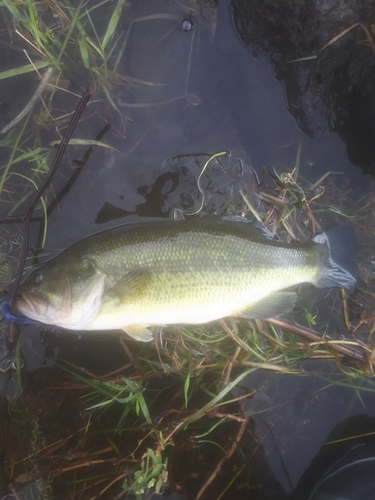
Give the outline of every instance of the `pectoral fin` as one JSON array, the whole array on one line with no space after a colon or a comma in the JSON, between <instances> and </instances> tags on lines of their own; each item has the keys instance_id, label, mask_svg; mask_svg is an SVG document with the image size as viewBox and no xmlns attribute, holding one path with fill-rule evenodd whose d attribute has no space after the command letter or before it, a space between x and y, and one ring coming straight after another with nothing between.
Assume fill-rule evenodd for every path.
<instances>
[{"instance_id":1,"label":"pectoral fin","mask_svg":"<svg viewBox=\"0 0 375 500\"><path fill-rule=\"evenodd\" d=\"M294 308L296 301L298 295L294 292L281 291L272 294L238 312L233 315L250 319L266 319L279 316L288 312Z\"/></svg>"},{"instance_id":2,"label":"pectoral fin","mask_svg":"<svg viewBox=\"0 0 375 500\"><path fill-rule=\"evenodd\" d=\"M140 325L134 324L136 325L129 325L125 327L122 329L124 332L135 340L143 342L148 342L153 340L154 338L151 331L144 325Z\"/></svg>"},{"instance_id":3,"label":"pectoral fin","mask_svg":"<svg viewBox=\"0 0 375 500\"><path fill-rule=\"evenodd\" d=\"M130 300L134 300L143 295L143 294L147 289L151 281L151 273L149 269L145 268L134 270L127 273L121 278L106 292L106 296L110 297L118 301L118 304L123 304Z\"/></svg>"}]
</instances>

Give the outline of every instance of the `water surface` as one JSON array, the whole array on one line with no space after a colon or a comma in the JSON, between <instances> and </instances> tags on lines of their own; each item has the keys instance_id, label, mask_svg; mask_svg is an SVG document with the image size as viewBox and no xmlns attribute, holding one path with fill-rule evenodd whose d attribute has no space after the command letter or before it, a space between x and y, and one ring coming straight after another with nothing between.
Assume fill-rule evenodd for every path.
<instances>
[{"instance_id":1,"label":"water surface","mask_svg":"<svg viewBox=\"0 0 375 500\"><path fill-rule=\"evenodd\" d=\"M211 2L142 0L126 4L112 43L127 41L118 68L121 78L111 85L111 103L99 86L74 133L74 138L94 140L108 123L108 130L101 138L110 148L94 147L86 159L87 146L70 146L47 194L48 228L43 252L34 252L34 263L40 262L82 237L119 224L165 218L172 220L174 208L189 212L199 207L200 197L196 182L203 166L211 154L226 150L231 154L212 164L202 176L201 184L206 196L201 216L224 215L229 209L239 211L244 207L239 190L251 193L254 189L254 170L261 179L264 167L272 173L292 172L299 154L299 177L313 184L328 171L333 172L325 181L327 192L337 198L324 198L325 204L335 203L342 192L350 210L353 201L370 199L372 181L350 163L342 140L334 133L313 140L299 129L287 108L283 84L273 77L272 66L261 56L254 58L240 40L233 26L229 1ZM265 454L264 478L272 477L279 493L292 491L331 430L344 419L359 412L373 415L375 410L371 394L335 386L333 382L344 377L330 361L320 360L303 366L306 376L284 376L260 369L249 376L232 392L236 397L245 390L257 390L257 396L242 408L254 417L254 431ZM6 369L14 362L8 357L3 362L3 398L18 398L20 376L25 384L26 403L32 406L10 422L13 429L10 439L16 439L17 429L25 424L35 429L38 412L46 412L48 417L38 422L49 440L54 433L60 438L74 429L73 423L62 425L69 408L53 387L66 383L55 363L64 360L97 376L113 372L129 362L128 354L120 345L118 338L100 333L78 335L35 324L20 328L19 346L22 362L18 371ZM78 97L91 82L90 71L82 72L67 68L63 73L70 94L62 90L54 93L52 111L53 119L41 126L39 118L44 109L39 101L33 110L26 136L22 135L16 155L36 147L51 148L50 141L58 140L66 125L61 116L74 110ZM9 122L27 103L39 82L34 74L2 80L0 128ZM3 11L1 35L1 70L25 64L24 43L9 25L11 18ZM30 184L26 179L13 175L6 183L1 195L2 214L21 213L27 205ZM315 330L319 332L327 326L330 334L341 335L344 331L338 294L332 290L314 310L319 313ZM203 479L200 473L191 469L178 483L176 469L172 474L171 490L182 488L181 498L195 498ZM3 225L1 237L15 272L19 251L20 225ZM100 38L113 9L113 4L106 3L91 15ZM41 243L43 210L38 206L31 227L31 247ZM23 120L2 141L2 168L3 172L11 153L6 141L22 130ZM36 162L20 161L9 171L31 177ZM26 498L35 498L26 492L19 475L15 488ZM242 490L237 482L236 498L247 498L249 485ZM72 407L79 405L72 388L64 397L72 399ZM139 353L139 346L125 340L129 352ZM66 452L55 458L65 466L69 459ZM346 223L346 219L332 218L331 225ZM53 484L53 476L43 473L45 483ZM64 498L55 490L45 498ZM165 394L165 410L171 409L171 402ZM215 458L211 455L207 468L215 466ZM81 64L78 48L75 54L77 64ZM233 498L233 489L222 498ZM188 446L183 440L179 452ZM50 91L45 91L44 98L49 99ZM89 34L88 20L83 16ZM53 404L46 410L52 396ZM38 184L42 176L35 175Z\"/></svg>"}]
</instances>

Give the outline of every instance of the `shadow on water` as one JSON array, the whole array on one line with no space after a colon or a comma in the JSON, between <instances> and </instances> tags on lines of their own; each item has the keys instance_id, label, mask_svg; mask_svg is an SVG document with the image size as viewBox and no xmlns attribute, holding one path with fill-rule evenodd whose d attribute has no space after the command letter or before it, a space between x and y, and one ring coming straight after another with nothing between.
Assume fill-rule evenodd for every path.
<instances>
[{"instance_id":1,"label":"shadow on water","mask_svg":"<svg viewBox=\"0 0 375 500\"><path fill-rule=\"evenodd\" d=\"M368 344L365 369L328 348L302 340L294 334L259 321L187 329L181 326L155 330L155 343L144 345L111 333L73 333L34 323L16 327L19 337L15 351L7 354L5 342L1 365L3 391L2 498L53 499L130 498L296 500L346 498L339 483L348 469L354 478L346 488L350 500L370 498L375 489L361 463L374 466L374 387L371 377L373 320L361 323L369 313L374 295L373 215L374 183L351 165L344 144L335 132L313 140L300 130L286 108L283 84L273 78L273 69L263 56L253 57L235 32L229 2L144 0L136 2L90 2L79 11L64 0L55 3L41 2L36 11L44 31L46 52L56 59L54 77L31 112L0 139L2 147L0 205L3 216L23 213L35 188L41 183L54 155L53 141L60 141L79 97L89 84L96 89L50 188L32 216L30 243L35 265L83 237L125 223L173 218L175 209L188 213L198 209L202 198L196 182L209 157L220 150L231 153L213 160L200 178L205 203L199 217L259 213L267 222L287 221L280 232L285 240L290 226L282 204L287 197L292 228L302 228L296 237L303 239L311 226L310 203L318 229L352 223L362 246L358 259L362 282L348 301L352 323L360 325L354 337L346 332L341 311L342 304L338 291L303 292L293 317L287 318L339 342ZM18 8L7 1L0 5L0 58L3 71L28 64L23 51L27 49L38 63L47 60L14 31L31 36L25 27L32 16L32 1ZM0 128L12 120L29 101L40 80L32 73L2 78ZM0 235L0 274L4 289L11 290L23 243L19 225L2 225ZM70 24L75 27L59 61L57 55ZM117 25L109 38L107 27L110 21ZM338 447L324 443L338 440Z\"/></svg>"}]
</instances>

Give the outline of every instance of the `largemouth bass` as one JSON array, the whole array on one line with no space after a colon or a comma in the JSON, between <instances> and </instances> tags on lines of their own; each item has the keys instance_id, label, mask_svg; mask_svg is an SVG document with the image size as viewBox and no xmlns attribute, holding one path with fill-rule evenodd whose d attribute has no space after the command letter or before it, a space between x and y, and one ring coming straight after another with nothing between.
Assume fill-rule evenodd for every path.
<instances>
[{"instance_id":1,"label":"largemouth bass","mask_svg":"<svg viewBox=\"0 0 375 500\"><path fill-rule=\"evenodd\" d=\"M121 329L137 340L148 341L152 339L149 325L188 324L200 324L226 317L267 318L278 316L291 310L295 305L296 293L284 289L307 281L320 288L329 287L352 288L356 282L353 276L332 260L327 237L322 232L306 243L287 244L270 239L251 223L239 218L231 219L206 218L173 222L167 221L126 225L88 237L72 245L31 273L20 287L16 306L18 311L31 319L69 329L82 330L102 330Z\"/></svg>"}]
</instances>

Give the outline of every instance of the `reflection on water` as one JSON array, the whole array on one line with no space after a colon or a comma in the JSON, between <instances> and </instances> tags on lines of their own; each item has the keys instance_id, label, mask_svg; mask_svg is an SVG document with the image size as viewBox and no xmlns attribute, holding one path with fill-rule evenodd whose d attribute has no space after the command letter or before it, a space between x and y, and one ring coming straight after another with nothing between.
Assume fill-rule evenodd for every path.
<instances>
[{"instance_id":1,"label":"reflection on water","mask_svg":"<svg viewBox=\"0 0 375 500\"><path fill-rule=\"evenodd\" d=\"M353 206L364 207L360 220L367 219L365 258L370 283L373 275L371 246L373 186L349 163L344 145L335 133L313 141L300 131L286 109L282 84L273 78L272 68L263 57L253 58L234 32L229 2L141 0L125 4L112 43L117 72L110 85L110 98L100 87L105 71L95 66L98 90L75 131L74 138L100 140L111 147L71 145L45 198L48 215L47 240L43 252L34 248L43 238L43 205L38 205L32 220L30 245L34 250L34 262L40 261L84 236L115 225L155 218L172 218L175 208L188 212L198 209L201 200L196 182L203 165L214 152L229 150L232 155L215 159L202 176L201 185L206 195L201 217L248 211L240 191L251 197L255 190L253 167L265 193L277 174L294 169L300 146L299 177L314 185L327 171L336 172L323 182L326 191L321 204L332 205L340 200L349 213ZM26 487L35 498L35 477L43 476L43 498L96 498L101 490L103 499L135 472L134 455L142 448L141 456L158 443L160 455L169 459L169 498L196 498L211 474L215 475L201 498L282 498L293 489L330 432L342 419L361 412L374 413L371 384L364 393L345 378L346 389L333 384L335 369L325 361L311 369L320 376L295 377L258 371L244 379L229 397L239 397L255 389L255 398L217 408L215 413L238 416L208 432L219 419L213 414L174 437L164 451L160 434L167 435L174 427L174 407L183 412L204 406L214 394L220 374L214 371L203 374L196 367L209 366L214 356L205 344L193 357L194 373L189 386L176 372L190 373L188 357L182 365L174 354L190 342L181 333L178 344L167 331L159 351L103 334L81 337L34 324L20 328L19 353L2 359L3 397L13 399L12 418L1 417L12 425L7 439L5 478L4 495L15 490L22 499ZM2 171L13 158L20 159L11 167L1 192L1 211L5 216L11 212L21 213L27 206L33 181L38 185L53 157L49 143L59 138L67 124L65 115L71 113L83 88L93 81L90 71L66 64L56 89L45 92L45 107L37 105L14 151L10 146L23 127L23 121L3 139ZM135 406L123 417L124 407L116 402L108 413L102 409L92 415L86 409L99 401L94 387L87 391L87 380L109 374L108 384L120 381L122 372L130 380L141 380L152 418L164 423L151 429ZM27 102L38 82L33 74L2 80L0 127L11 120ZM3 69L26 64L23 53L24 43L10 28L10 18L2 10L1 57ZM1 227L0 249L5 255L3 268L15 271L20 254L19 226L9 225ZM326 300L326 310L321 300L316 302L316 330L323 333L329 322L334 334L341 335L343 326L331 312L332 304L340 312L339 296L333 291ZM82 10L82 24L92 38L103 36L113 8L113 3L92 10L90 20ZM252 416L243 431L241 445L215 474L215 468L237 438L244 411ZM373 296L356 290L357 309ZM342 225L350 219L335 212L329 223ZM80 67L82 54L68 45L67 51ZM80 369L86 380L75 379L60 366L74 370ZM155 373L144 373L144 360L152 361ZM225 348L229 362L237 347L228 343ZM324 221L321 205L315 211L317 225ZM191 390L190 406L183 400ZM85 484L95 482L92 492ZM148 480L155 485L159 475ZM264 176L263 166L272 174ZM43 115L48 108L52 118ZM70 12L62 0L62 9ZM100 3L91 1L88 8Z\"/></svg>"}]
</instances>

